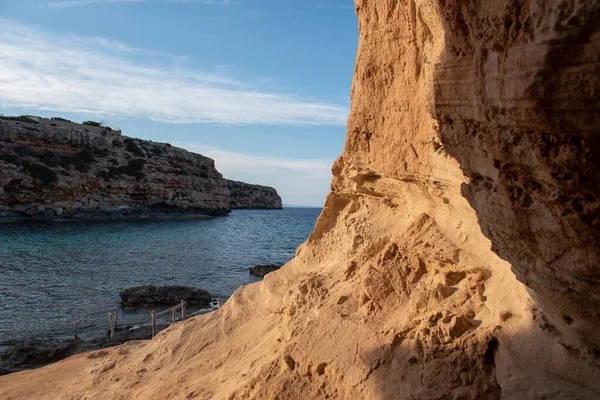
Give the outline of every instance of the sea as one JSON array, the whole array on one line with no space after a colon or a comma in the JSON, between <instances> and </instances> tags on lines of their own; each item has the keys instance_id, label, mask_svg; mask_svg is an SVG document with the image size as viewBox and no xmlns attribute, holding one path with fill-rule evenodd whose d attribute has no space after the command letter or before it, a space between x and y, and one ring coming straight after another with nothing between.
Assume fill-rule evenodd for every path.
<instances>
[{"instance_id":1,"label":"sea","mask_svg":"<svg viewBox=\"0 0 600 400\"><path fill-rule=\"evenodd\" d=\"M119 324L137 324L150 323L150 313L148 308L123 308L120 304L119 292L125 288L142 285L181 285L197 287L208 291L213 297L225 300L242 285L254 283L261 279L249 274L248 268L257 264L283 264L294 257L296 248L305 241L313 229L321 208L285 208L281 210L235 210L228 216L206 220L186 221L171 221L53 222L24 223L0 225L0 342L24 338L61 339L73 337L73 325L78 312L82 321L78 326L79 336L84 339L105 335L109 325L107 312L116 306L119 310ZM190 309L190 314L210 311Z\"/></svg>"}]
</instances>

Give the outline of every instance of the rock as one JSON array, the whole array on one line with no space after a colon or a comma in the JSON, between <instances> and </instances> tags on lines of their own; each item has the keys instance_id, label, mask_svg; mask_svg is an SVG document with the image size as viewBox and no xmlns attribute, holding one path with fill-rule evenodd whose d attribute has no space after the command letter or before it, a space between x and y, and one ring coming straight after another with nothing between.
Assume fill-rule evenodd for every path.
<instances>
[{"instance_id":1,"label":"rock","mask_svg":"<svg viewBox=\"0 0 600 400\"><path fill-rule=\"evenodd\" d=\"M134 329L130 326L120 326L112 340L109 335L88 340L78 340L34 339L12 340L0 344L4 349L0 354L0 376L15 372L39 367L56 362L79 353L102 349L135 340L147 340L152 338L152 330L150 326L145 326ZM157 333L169 326L165 324L157 325ZM87 358L94 358L93 355Z\"/></svg>"},{"instance_id":2,"label":"rock","mask_svg":"<svg viewBox=\"0 0 600 400\"><path fill-rule=\"evenodd\" d=\"M27 385L20 376L0 380L0 397L39 398L51 392L55 397L106 398L108 390L124 398L145 395L150 398L177 398L188 392L199 398L311 399L316 398L382 399L597 399L600 392L600 252L599 237L600 117L599 32L600 4L593 0L480 1L472 0L354 0L360 35L351 94L352 102L343 154L333 163L331 190L312 234L282 272L256 284L242 286L220 310L162 334L160 339L143 344L143 352L154 357L142 379L134 374L142 357L106 356L119 366L98 377L78 373L97 365L81 356L27 375ZM323 376L304 374L322 363L328 363ZM507 323L498 324L501 311L516 313ZM349 297L342 305L335 304L341 294ZM456 290L439 293L439 284Z\"/></svg>"},{"instance_id":3,"label":"rock","mask_svg":"<svg viewBox=\"0 0 600 400\"><path fill-rule=\"evenodd\" d=\"M206 306L210 305L212 297L207 291L197 288L182 286L158 286L149 285L129 288L124 290L119 293L123 305L128 306L151 305L174 305L179 304L182 300L186 301L189 305L195 305Z\"/></svg>"},{"instance_id":4,"label":"rock","mask_svg":"<svg viewBox=\"0 0 600 400\"><path fill-rule=\"evenodd\" d=\"M126 220L149 219L193 219L202 217L227 215L233 208L281 208L281 199L274 188L227 180L216 169L212 159L170 145L120 136L120 132L97 127L33 117L15 118L0 116L0 204L7 207L2 212L13 212L19 216L0 217L0 222L19 220Z\"/></svg>"},{"instance_id":5,"label":"rock","mask_svg":"<svg viewBox=\"0 0 600 400\"><path fill-rule=\"evenodd\" d=\"M282 201L275 189L266 186L252 185L243 182L228 180L226 180L227 185L230 192L230 201L229 205L234 209L282 209Z\"/></svg>"},{"instance_id":6,"label":"rock","mask_svg":"<svg viewBox=\"0 0 600 400\"><path fill-rule=\"evenodd\" d=\"M257 265L253 267L250 267L249 270L250 274L260 277L264 277L267 274L274 271L279 269L283 265L273 264L265 264L263 265Z\"/></svg>"},{"instance_id":7,"label":"rock","mask_svg":"<svg viewBox=\"0 0 600 400\"><path fill-rule=\"evenodd\" d=\"M16 340L5 343L7 349L0 354L1 366L10 370L28 368L44 365L61 360L71 354L72 349L78 344L75 340L60 341L56 340L26 339L28 340Z\"/></svg>"}]
</instances>

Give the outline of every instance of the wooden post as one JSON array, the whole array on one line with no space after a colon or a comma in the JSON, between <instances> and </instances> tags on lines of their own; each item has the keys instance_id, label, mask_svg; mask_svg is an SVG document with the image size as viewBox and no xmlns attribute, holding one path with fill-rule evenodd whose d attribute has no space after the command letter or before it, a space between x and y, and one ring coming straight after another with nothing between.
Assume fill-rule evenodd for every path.
<instances>
[{"instance_id":1,"label":"wooden post","mask_svg":"<svg viewBox=\"0 0 600 400\"><path fill-rule=\"evenodd\" d=\"M181 300L181 317L182 321L185 320L186 316L185 315L185 310L186 302L183 300Z\"/></svg>"},{"instance_id":2,"label":"wooden post","mask_svg":"<svg viewBox=\"0 0 600 400\"><path fill-rule=\"evenodd\" d=\"M172 311L172 323L173 325L176 321L176 308L173 308Z\"/></svg>"},{"instance_id":3,"label":"wooden post","mask_svg":"<svg viewBox=\"0 0 600 400\"><path fill-rule=\"evenodd\" d=\"M113 339L114 337L114 328L113 315L112 313L108 313L109 322L110 330L110 338Z\"/></svg>"},{"instance_id":4,"label":"wooden post","mask_svg":"<svg viewBox=\"0 0 600 400\"><path fill-rule=\"evenodd\" d=\"M156 334L156 313L153 309L152 311L150 311L152 323L152 339Z\"/></svg>"},{"instance_id":5,"label":"wooden post","mask_svg":"<svg viewBox=\"0 0 600 400\"><path fill-rule=\"evenodd\" d=\"M115 315L114 325L115 329L116 329L118 325L118 321L119 313L118 305L115 305L115 311L114 315Z\"/></svg>"},{"instance_id":6,"label":"wooden post","mask_svg":"<svg viewBox=\"0 0 600 400\"><path fill-rule=\"evenodd\" d=\"M80 315L78 311L76 314L76 319L74 323L74 340L79 340L77 333L77 329L78 325L81 321L80 320Z\"/></svg>"},{"instance_id":7,"label":"wooden post","mask_svg":"<svg viewBox=\"0 0 600 400\"><path fill-rule=\"evenodd\" d=\"M219 298L217 298L217 308L220 309L221 307L221 299Z\"/></svg>"}]
</instances>

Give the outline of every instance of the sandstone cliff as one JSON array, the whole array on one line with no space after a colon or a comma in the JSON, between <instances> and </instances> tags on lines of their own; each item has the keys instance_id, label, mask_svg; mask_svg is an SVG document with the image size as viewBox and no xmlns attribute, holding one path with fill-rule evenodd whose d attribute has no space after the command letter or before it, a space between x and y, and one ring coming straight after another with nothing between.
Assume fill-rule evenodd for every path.
<instances>
[{"instance_id":1,"label":"sandstone cliff","mask_svg":"<svg viewBox=\"0 0 600 400\"><path fill-rule=\"evenodd\" d=\"M447 0L356 0L360 37L352 91L352 107L344 153L333 165L332 190L312 235L297 251L297 257L260 283L240 288L219 311L175 325L151 341L127 344L103 353L80 355L50 367L0 378L0 392L6 396L122 398L281 399L343 398L348 399L591 399L600 397L598 223L600 39L598 2L590 0L500 0L492 2Z\"/></svg>"},{"instance_id":2,"label":"sandstone cliff","mask_svg":"<svg viewBox=\"0 0 600 400\"><path fill-rule=\"evenodd\" d=\"M0 220L44 219L127 219L150 218L192 218L205 216L224 215L230 212L232 205L248 208L281 208L281 200L275 189L241 183L230 191L231 181L225 180L215 168L213 160L169 145L125 137L118 131L103 127L76 124L62 120L51 120L32 117L0 118Z\"/></svg>"}]
</instances>

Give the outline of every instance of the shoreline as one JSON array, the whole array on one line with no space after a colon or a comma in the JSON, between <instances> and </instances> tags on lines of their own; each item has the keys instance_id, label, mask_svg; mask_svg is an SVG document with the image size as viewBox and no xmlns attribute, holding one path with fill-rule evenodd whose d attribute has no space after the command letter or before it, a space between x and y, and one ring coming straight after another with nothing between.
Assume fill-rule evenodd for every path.
<instances>
[{"instance_id":1,"label":"shoreline","mask_svg":"<svg viewBox=\"0 0 600 400\"><path fill-rule=\"evenodd\" d=\"M177 221L200 220L208 220L217 217L226 217L234 210L265 210L272 211L283 210L283 208L268 208L236 207L229 210L211 210L202 212L196 211L179 211L155 209L146 207L142 208L137 208L126 206L121 206L106 209L98 210L81 209L73 213L67 214L63 212L49 211L41 211L31 214L25 214L21 212L11 211L0 211L0 225L13 223L42 222L66 222L137 221Z\"/></svg>"},{"instance_id":2,"label":"shoreline","mask_svg":"<svg viewBox=\"0 0 600 400\"><path fill-rule=\"evenodd\" d=\"M117 346L130 341L139 340L152 340L152 330L150 326L141 326L137 327L126 325L116 331L113 339L109 335L95 337L86 340L80 339L37 338L33 337L22 339L14 339L0 342L0 349L4 349L0 354L0 376L43 367L60 361L78 354L105 349ZM171 326L170 324L161 324L156 327L157 333Z\"/></svg>"}]
</instances>

